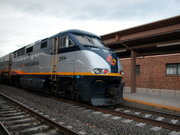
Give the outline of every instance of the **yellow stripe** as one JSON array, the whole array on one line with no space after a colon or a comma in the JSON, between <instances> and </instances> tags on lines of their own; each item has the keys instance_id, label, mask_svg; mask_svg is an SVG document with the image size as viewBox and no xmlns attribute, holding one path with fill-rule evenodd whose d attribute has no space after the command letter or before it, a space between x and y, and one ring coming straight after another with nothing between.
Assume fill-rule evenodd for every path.
<instances>
[{"instance_id":1,"label":"yellow stripe","mask_svg":"<svg viewBox=\"0 0 180 135\"><path fill-rule=\"evenodd\" d=\"M90 72L58 72L54 73L50 72L34 72L32 73L25 73L23 74L32 75L53 75L51 74L58 75L80 75L95 76L118 76L120 77L123 76L117 73L100 74L94 74Z\"/></svg>"},{"instance_id":2,"label":"yellow stripe","mask_svg":"<svg viewBox=\"0 0 180 135\"><path fill-rule=\"evenodd\" d=\"M15 72L22 75L79 75L94 76L116 76L121 77L123 76L118 73L114 73L102 74L94 74L91 72L58 72L54 73L50 72L26 72L19 70L11 70L11 72ZM9 70L2 70L2 72L6 72Z\"/></svg>"},{"instance_id":3,"label":"yellow stripe","mask_svg":"<svg viewBox=\"0 0 180 135\"><path fill-rule=\"evenodd\" d=\"M123 98L124 100L137 103L146 105L156 107L162 108L175 111L180 111L180 108L173 107L171 106L161 105L147 102L136 100L135 99Z\"/></svg>"},{"instance_id":4,"label":"yellow stripe","mask_svg":"<svg viewBox=\"0 0 180 135\"><path fill-rule=\"evenodd\" d=\"M26 72L19 70L11 70L11 72L15 72L19 74L26 74ZM8 72L8 70L1 70L0 72Z\"/></svg>"}]
</instances>

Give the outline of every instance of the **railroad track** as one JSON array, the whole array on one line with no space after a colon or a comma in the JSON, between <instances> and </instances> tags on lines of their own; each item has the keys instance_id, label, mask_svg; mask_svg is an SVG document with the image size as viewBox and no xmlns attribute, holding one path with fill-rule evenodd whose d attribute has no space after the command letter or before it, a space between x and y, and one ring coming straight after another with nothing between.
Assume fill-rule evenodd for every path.
<instances>
[{"instance_id":1,"label":"railroad track","mask_svg":"<svg viewBox=\"0 0 180 135\"><path fill-rule=\"evenodd\" d=\"M6 135L16 134L20 135L22 134L31 135L29 134L40 135L50 135L48 134L55 135L77 135L79 134L65 127L59 123L54 119L51 119L47 117L49 116L44 116L43 113L28 107L16 101L11 98L4 95L0 94L0 121L1 121L0 125L2 130L0 131L5 133L2 133Z\"/></svg>"},{"instance_id":2,"label":"railroad track","mask_svg":"<svg viewBox=\"0 0 180 135\"><path fill-rule=\"evenodd\" d=\"M180 125L175 123L178 123L180 121L180 117L176 115L167 114L153 111L146 110L132 107L122 106L122 108L110 109L114 115L121 117L122 117L133 120L138 121L142 123L145 123L159 127L165 128L170 130L179 132L180 130ZM127 109L124 109L125 108Z\"/></svg>"},{"instance_id":3,"label":"railroad track","mask_svg":"<svg viewBox=\"0 0 180 135\"><path fill-rule=\"evenodd\" d=\"M141 124L145 123L150 125L154 125L155 126L160 127L174 131L175 131L179 132L180 130L180 125L178 125L164 121L160 121L165 117L161 117L160 113L156 118L152 118L153 115L149 113L148 113L143 116L137 115L139 113L140 115L141 111L139 109L139 111L134 113L130 113L131 111L130 107L127 109L129 110L119 111L121 108L112 109L96 108L97 111L101 111L105 113L111 114L116 116L125 118L131 120L137 121L143 123ZM173 117L172 115L166 114L166 117ZM178 119L173 119L174 121L178 121ZM162 115L165 116L165 114ZM155 111L154 113L156 113Z\"/></svg>"},{"instance_id":4,"label":"railroad track","mask_svg":"<svg viewBox=\"0 0 180 135\"><path fill-rule=\"evenodd\" d=\"M171 119L176 119L180 121L180 115L173 114L161 112L159 111L153 111L145 109L135 107L129 106L121 106L121 109L126 110L131 110L133 112L143 112L141 113L156 115L164 117Z\"/></svg>"},{"instance_id":5,"label":"railroad track","mask_svg":"<svg viewBox=\"0 0 180 135\"><path fill-rule=\"evenodd\" d=\"M180 132L180 124L179 124L175 124L179 122L180 123L180 116L170 114L159 112L147 110L142 109L138 108L131 107L125 106L121 106L114 108L100 107L96 107L89 105L81 103L76 103L78 102L71 101L64 99L60 99L56 97L51 97L53 98L57 100L58 100L72 104L82 107L83 107L97 111L116 116L139 122L143 124L144 123L155 126L160 127L174 131ZM166 121L166 118L171 119L168 121ZM143 114L144 112L144 115L137 115L139 114ZM133 112L134 110L134 114ZM133 113L130 113L131 112Z\"/></svg>"},{"instance_id":6,"label":"railroad track","mask_svg":"<svg viewBox=\"0 0 180 135\"><path fill-rule=\"evenodd\" d=\"M138 115L142 117L145 117L158 120L158 121L162 121L172 124L179 126L180 126L180 116L178 115L173 114L165 113L158 111L154 111L140 108L127 106L122 106L119 108L114 109L115 111L126 112L130 114Z\"/></svg>"},{"instance_id":7,"label":"railroad track","mask_svg":"<svg viewBox=\"0 0 180 135\"><path fill-rule=\"evenodd\" d=\"M116 116L128 119L129 120L133 120L139 122L143 124L151 125L155 126L160 127L174 131L180 132L180 120L179 116L175 115L166 114L161 112L157 112L146 110L141 109L132 107L124 106L119 106L115 108L100 107L96 107L86 104L68 100L53 96L50 96L46 94L39 94L42 96L48 96L48 97L56 100L59 101L75 105L80 107L84 107L84 108L93 110L105 113L106 114L111 114L112 116ZM164 120L167 118L170 120L168 121ZM174 122L168 122L172 120ZM138 115L140 114L145 114L143 115ZM38 94L37 92L36 94ZM163 117L165 118L162 118Z\"/></svg>"},{"instance_id":8,"label":"railroad track","mask_svg":"<svg viewBox=\"0 0 180 135\"><path fill-rule=\"evenodd\" d=\"M145 109L138 108L127 106L119 106L115 108L100 107L96 107L86 104L73 101L64 99L54 96L49 96L49 98L51 98L64 102L76 105L82 107L83 107L97 111L109 114L116 116L121 117L132 120L147 124L152 125L159 127L160 127L174 131L175 131L179 132L180 130L180 116L166 113L154 111L152 111ZM47 96L46 93L45 95ZM177 124L178 122L179 124Z\"/></svg>"}]
</instances>

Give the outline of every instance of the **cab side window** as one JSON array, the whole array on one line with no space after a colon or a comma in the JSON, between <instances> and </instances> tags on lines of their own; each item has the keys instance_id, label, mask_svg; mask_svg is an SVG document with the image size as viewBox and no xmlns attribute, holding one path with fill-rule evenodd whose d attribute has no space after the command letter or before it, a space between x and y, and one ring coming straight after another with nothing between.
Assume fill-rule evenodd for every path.
<instances>
[{"instance_id":1,"label":"cab side window","mask_svg":"<svg viewBox=\"0 0 180 135\"><path fill-rule=\"evenodd\" d=\"M33 46L26 49L26 53L34 52L33 51L33 47Z\"/></svg>"},{"instance_id":2,"label":"cab side window","mask_svg":"<svg viewBox=\"0 0 180 135\"><path fill-rule=\"evenodd\" d=\"M63 48L73 46L74 44L70 38L68 37L59 37L59 48Z\"/></svg>"},{"instance_id":3,"label":"cab side window","mask_svg":"<svg viewBox=\"0 0 180 135\"><path fill-rule=\"evenodd\" d=\"M47 40L46 42L42 42L41 44L41 48L46 48L47 46Z\"/></svg>"}]
</instances>

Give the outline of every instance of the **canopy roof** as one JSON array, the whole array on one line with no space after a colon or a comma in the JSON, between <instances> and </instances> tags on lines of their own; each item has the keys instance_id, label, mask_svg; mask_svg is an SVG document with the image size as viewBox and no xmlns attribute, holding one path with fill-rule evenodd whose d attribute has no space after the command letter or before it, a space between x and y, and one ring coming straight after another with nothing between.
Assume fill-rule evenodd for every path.
<instances>
[{"instance_id":1,"label":"canopy roof","mask_svg":"<svg viewBox=\"0 0 180 135\"><path fill-rule=\"evenodd\" d=\"M174 17L154 22L139 26L119 31L107 34L101 36L102 40L112 49L117 53L120 58L126 58L131 57L131 52L132 50L136 52L137 56L141 56L154 55L164 54L179 53L180 51L180 16L176 16Z\"/></svg>"}]
</instances>

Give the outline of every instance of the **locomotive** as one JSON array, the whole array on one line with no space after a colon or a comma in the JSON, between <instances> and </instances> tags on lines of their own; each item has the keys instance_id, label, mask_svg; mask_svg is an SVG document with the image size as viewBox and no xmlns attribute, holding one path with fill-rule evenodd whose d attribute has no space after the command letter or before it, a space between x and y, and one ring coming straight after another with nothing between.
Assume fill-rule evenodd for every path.
<instances>
[{"instance_id":1,"label":"locomotive","mask_svg":"<svg viewBox=\"0 0 180 135\"><path fill-rule=\"evenodd\" d=\"M94 34L80 30L68 30L52 36L28 45L21 48L1 58L0 59L0 82L12 84L16 86L21 86L21 87L48 93L49 94L55 94L67 98L71 99L90 103L95 106L115 105L123 102L123 89L124 85L123 78L123 69L119 59L115 53L110 49L101 41L100 37Z\"/></svg>"}]
</instances>

